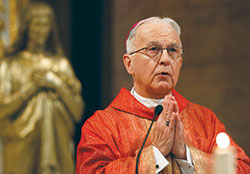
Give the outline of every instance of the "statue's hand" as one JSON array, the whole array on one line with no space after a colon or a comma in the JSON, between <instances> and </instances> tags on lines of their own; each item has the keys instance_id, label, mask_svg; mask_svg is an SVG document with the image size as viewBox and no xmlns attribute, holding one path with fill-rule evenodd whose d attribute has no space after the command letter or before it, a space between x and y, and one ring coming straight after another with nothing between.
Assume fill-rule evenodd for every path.
<instances>
[{"instance_id":1,"label":"statue's hand","mask_svg":"<svg viewBox=\"0 0 250 174\"><path fill-rule=\"evenodd\" d=\"M60 79L58 75L51 71L38 70L34 72L33 71L32 78L33 82L38 86L44 88L50 88L55 89L62 84L62 80Z\"/></svg>"}]
</instances>

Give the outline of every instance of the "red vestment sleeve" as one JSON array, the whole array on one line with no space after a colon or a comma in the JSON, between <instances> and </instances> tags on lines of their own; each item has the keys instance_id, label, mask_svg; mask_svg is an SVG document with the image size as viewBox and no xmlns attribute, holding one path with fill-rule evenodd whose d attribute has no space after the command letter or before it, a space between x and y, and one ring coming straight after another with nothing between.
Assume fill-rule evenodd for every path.
<instances>
[{"instance_id":1,"label":"red vestment sleeve","mask_svg":"<svg viewBox=\"0 0 250 174\"><path fill-rule=\"evenodd\" d=\"M91 174L98 173L115 174L119 173L120 174L135 173L136 159L137 149L132 153L125 156L119 151L127 151L124 149L120 149L116 142L120 142L122 144L131 142L121 142L123 137L120 137L119 132L115 131L116 127L114 120L105 118L107 119L105 120L96 119L96 120L91 119L86 121L82 129L82 136L79 144L77 150L77 157L76 174ZM153 150L152 145L150 145L144 148L140 157L139 168L139 173L156 173L154 154ZM126 146L123 147L126 148Z\"/></svg>"}]
</instances>

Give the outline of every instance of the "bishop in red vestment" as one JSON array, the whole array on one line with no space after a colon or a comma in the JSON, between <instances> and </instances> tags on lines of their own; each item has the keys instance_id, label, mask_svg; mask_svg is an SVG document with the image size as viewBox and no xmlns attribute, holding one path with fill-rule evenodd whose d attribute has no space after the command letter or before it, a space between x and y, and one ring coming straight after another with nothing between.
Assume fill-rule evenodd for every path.
<instances>
[{"instance_id":1,"label":"bishop in red vestment","mask_svg":"<svg viewBox=\"0 0 250 174\"><path fill-rule=\"evenodd\" d=\"M131 92L123 88L118 95L106 109L100 111L96 111L85 123L82 128L82 135L77 150L77 155L76 174L92 174L96 173L117 174L133 174L136 170L136 159L154 115L154 104L149 103L159 102L163 106L163 110L154 123L148 138L146 141L139 160L139 168L138 172L141 174L151 174L162 173L166 174L191 173L206 174L213 173L214 160L212 154L216 146L216 135L221 132L225 132L225 128L212 111L202 106L192 103L187 100L174 90L182 64L182 51L180 37L180 27L174 20L167 18L152 17L141 21L132 27L126 40L127 52L123 57L124 64L129 74L133 76L134 87ZM250 173L250 160L242 149L231 138L231 145L236 149L237 171L238 174ZM159 155L156 155L156 148L167 162L159 171ZM191 153L191 165L189 156Z\"/></svg>"}]
</instances>

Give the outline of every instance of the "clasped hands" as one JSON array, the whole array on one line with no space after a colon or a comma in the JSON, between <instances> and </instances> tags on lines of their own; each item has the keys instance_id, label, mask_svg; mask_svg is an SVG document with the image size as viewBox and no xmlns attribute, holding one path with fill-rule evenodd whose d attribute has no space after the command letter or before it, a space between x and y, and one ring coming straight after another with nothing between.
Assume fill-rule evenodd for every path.
<instances>
[{"instance_id":1,"label":"clasped hands","mask_svg":"<svg viewBox=\"0 0 250 174\"><path fill-rule=\"evenodd\" d=\"M55 89L60 86L63 82L63 81L58 74L50 70L38 69L33 72L31 76L32 82L37 86L43 88Z\"/></svg>"},{"instance_id":2,"label":"clasped hands","mask_svg":"<svg viewBox=\"0 0 250 174\"><path fill-rule=\"evenodd\" d=\"M153 145L157 147L164 156L166 156L170 153L171 153L178 159L186 159L186 150L184 136L184 130L183 125L180 119L179 110L177 102L174 97L170 95L166 95L164 98L163 105L163 110L159 116L158 120L154 123L154 126L151 133L153 135L151 139ZM169 122L168 127L166 122Z\"/></svg>"}]
</instances>

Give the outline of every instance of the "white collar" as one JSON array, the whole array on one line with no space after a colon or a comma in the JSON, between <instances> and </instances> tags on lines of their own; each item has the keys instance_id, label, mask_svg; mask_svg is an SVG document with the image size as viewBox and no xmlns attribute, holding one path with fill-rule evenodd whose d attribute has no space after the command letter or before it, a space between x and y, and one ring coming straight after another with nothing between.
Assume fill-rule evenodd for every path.
<instances>
[{"instance_id":1,"label":"white collar","mask_svg":"<svg viewBox=\"0 0 250 174\"><path fill-rule=\"evenodd\" d=\"M147 98L143 97L136 93L135 89L133 88L135 87L133 87L130 92L131 94L132 95L141 103L147 107L149 108L153 108L160 104L161 106L163 102L163 98L161 99L155 99Z\"/></svg>"}]
</instances>

